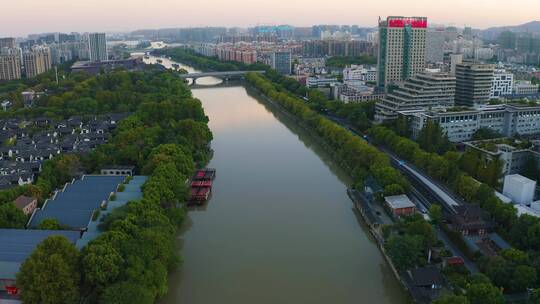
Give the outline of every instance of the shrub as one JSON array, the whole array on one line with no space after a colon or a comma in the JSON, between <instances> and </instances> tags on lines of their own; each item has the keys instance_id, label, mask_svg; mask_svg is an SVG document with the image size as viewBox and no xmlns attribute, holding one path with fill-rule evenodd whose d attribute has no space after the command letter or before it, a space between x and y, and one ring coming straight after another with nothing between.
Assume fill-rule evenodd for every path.
<instances>
[{"instance_id":1,"label":"shrub","mask_svg":"<svg viewBox=\"0 0 540 304\"><path fill-rule=\"evenodd\" d=\"M98 209L94 210L94 211L92 215L92 221L96 221L99 217L100 213L100 211L101 210Z\"/></svg>"}]
</instances>

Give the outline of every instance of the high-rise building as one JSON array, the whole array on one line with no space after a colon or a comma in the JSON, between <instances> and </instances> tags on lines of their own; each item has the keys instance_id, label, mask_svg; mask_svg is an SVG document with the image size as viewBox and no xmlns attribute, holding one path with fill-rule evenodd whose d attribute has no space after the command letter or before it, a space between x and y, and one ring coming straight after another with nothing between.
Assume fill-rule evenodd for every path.
<instances>
[{"instance_id":1,"label":"high-rise building","mask_svg":"<svg viewBox=\"0 0 540 304\"><path fill-rule=\"evenodd\" d=\"M429 29L427 33L426 43L427 47L426 52L426 61L432 63L436 63L443 62L444 56L445 31L444 28L437 28L435 29Z\"/></svg>"},{"instance_id":2,"label":"high-rise building","mask_svg":"<svg viewBox=\"0 0 540 304\"><path fill-rule=\"evenodd\" d=\"M0 38L0 49L5 48L15 48L16 46L15 42L15 38L8 37L6 38Z\"/></svg>"},{"instance_id":3,"label":"high-rise building","mask_svg":"<svg viewBox=\"0 0 540 304\"><path fill-rule=\"evenodd\" d=\"M384 98L376 103L376 112L375 117L376 121L380 122L398 117L398 111L425 109L439 106L446 107L450 107L454 105L456 78L448 74L436 70L434 71L428 71L420 73L406 80L402 85L391 92L388 92Z\"/></svg>"},{"instance_id":4,"label":"high-rise building","mask_svg":"<svg viewBox=\"0 0 540 304\"><path fill-rule=\"evenodd\" d=\"M15 53L9 54L0 55L0 80L12 80L21 78L21 59L19 53Z\"/></svg>"},{"instance_id":5,"label":"high-rise building","mask_svg":"<svg viewBox=\"0 0 540 304\"><path fill-rule=\"evenodd\" d=\"M105 33L92 33L88 35L88 43L89 49L90 61L104 61L108 59L106 44L106 37Z\"/></svg>"},{"instance_id":6,"label":"high-rise building","mask_svg":"<svg viewBox=\"0 0 540 304\"><path fill-rule=\"evenodd\" d=\"M385 20L379 20L379 38L378 61L378 86L386 88L389 84L398 83L424 70L426 62L426 46L427 18L423 17L389 17Z\"/></svg>"},{"instance_id":7,"label":"high-rise building","mask_svg":"<svg viewBox=\"0 0 540 304\"><path fill-rule=\"evenodd\" d=\"M514 75L504 70L495 70L493 80L491 92L490 99L497 99L503 96L512 94Z\"/></svg>"},{"instance_id":8,"label":"high-rise building","mask_svg":"<svg viewBox=\"0 0 540 304\"><path fill-rule=\"evenodd\" d=\"M52 65L50 49L46 47L39 47L23 53L23 59L26 76L28 78L32 78L50 70Z\"/></svg>"},{"instance_id":9,"label":"high-rise building","mask_svg":"<svg viewBox=\"0 0 540 304\"><path fill-rule=\"evenodd\" d=\"M276 51L271 54L271 65L273 69L274 69L279 73L285 75L289 75L291 72L291 67L292 63L291 56L291 52L289 51Z\"/></svg>"},{"instance_id":10,"label":"high-rise building","mask_svg":"<svg viewBox=\"0 0 540 304\"><path fill-rule=\"evenodd\" d=\"M484 104L489 101L491 92L494 73L494 66L490 64L464 63L456 64L456 97L455 101L457 105L466 106L472 106Z\"/></svg>"}]
</instances>

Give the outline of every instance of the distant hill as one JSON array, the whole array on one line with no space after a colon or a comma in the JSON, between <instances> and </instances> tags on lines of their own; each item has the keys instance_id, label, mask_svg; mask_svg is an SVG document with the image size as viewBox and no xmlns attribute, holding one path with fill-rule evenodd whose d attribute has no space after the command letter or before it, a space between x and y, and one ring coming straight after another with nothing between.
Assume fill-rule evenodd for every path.
<instances>
[{"instance_id":1,"label":"distant hill","mask_svg":"<svg viewBox=\"0 0 540 304\"><path fill-rule=\"evenodd\" d=\"M540 34L540 21L533 21L520 25L510 26L494 27L486 29L481 32L482 37L486 39L496 39L500 33L504 31L521 32L527 32L536 33Z\"/></svg>"}]
</instances>

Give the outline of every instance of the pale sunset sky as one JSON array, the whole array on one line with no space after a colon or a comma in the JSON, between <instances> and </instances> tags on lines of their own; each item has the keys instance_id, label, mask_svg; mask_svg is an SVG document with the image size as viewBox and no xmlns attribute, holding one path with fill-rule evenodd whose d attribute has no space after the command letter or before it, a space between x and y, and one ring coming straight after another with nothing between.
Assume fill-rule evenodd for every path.
<instances>
[{"instance_id":1,"label":"pale sunset sky","mask_svg":"<svg viewBox=\"0 0 540 304\"><path fill-rule=\"evenodd\" d=\"M363 0L0 0L3 13L0 19L0 36L22 36L32 33L52 32L121 31L150 28L212 26L243 26L289 24L299 26L310 26L314 24L357 24L361 26L376 26L378 16L396 15L409 16L427 16L430 23L481 28L503 25L515 25L535 20L540 20L540 0L373 0L369 1Z\"/></svg>"}]
</instances>

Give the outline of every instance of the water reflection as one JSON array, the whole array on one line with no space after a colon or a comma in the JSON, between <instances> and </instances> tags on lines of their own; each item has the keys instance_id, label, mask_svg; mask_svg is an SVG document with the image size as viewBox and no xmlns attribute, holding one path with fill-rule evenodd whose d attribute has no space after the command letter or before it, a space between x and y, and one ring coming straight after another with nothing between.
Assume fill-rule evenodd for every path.
<instances>
[{"instance_id":1,"label":"water reflection","mask_svg":"<svg viewBox=\"0 0 540 304\"><path fill-rule=\"evenodd\" d=\"M190 226L182 235L184 264L180 271L170 274L169 291L162 303L351 303L404 303L403 294L365 228L359 223L345 190L350 181L340 168L334 164L326 152L303 130L266 104L258 102L252 92L247 92L244 86L193 90L193 94L202 101L214 135L212 146L215 151L210 167L216 168L218 172L211 200L203 211L189 212Z\"/></svg>"}]
</instances>

